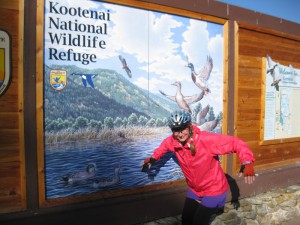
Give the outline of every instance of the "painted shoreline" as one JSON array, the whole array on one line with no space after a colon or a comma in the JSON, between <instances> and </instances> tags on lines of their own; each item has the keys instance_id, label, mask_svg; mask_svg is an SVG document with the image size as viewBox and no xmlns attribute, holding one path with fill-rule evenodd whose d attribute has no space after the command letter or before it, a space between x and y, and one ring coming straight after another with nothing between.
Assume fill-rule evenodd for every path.
<instances>
[{"instance_id":1,"label":"painted shoreline","mask_svg":"<svg viewBox=\"0 0 300 225\"><path fill-rule=\"evenodd\" d=\"M116 144L120 143L133 142L137 140L151 138L166 134L170 129L167 127L147 128L149 127L131 127L129 128L106 129L98 131L94 129L81 129L74 131L68 129L57 132L51 132L45 133L45 144L48 145L53 144L73 142L78 141L82 141L86 140L89 141L93 140L102 142L103 143L107 143Z\"/></svg>"}]
</instances>

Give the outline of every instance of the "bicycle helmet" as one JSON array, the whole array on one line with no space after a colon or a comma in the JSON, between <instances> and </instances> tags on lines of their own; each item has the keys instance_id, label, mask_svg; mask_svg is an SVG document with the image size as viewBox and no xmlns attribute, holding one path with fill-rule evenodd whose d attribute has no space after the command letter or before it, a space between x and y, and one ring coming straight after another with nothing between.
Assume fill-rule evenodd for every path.
<instances>
[{"instance_id":1,"label":"bicycle helmet","mask_svg":"<svg viewBox=\"0 0 300 225\"><path fill-rule=\"evenodd\" d=\"M187 112L183 110L178 110L180 111L175 111L171 113L170 117L168 119L168 124L171 129L177 128L181 128L187 126L191 121L191 115Z\"/></svg>"}]
</instances>

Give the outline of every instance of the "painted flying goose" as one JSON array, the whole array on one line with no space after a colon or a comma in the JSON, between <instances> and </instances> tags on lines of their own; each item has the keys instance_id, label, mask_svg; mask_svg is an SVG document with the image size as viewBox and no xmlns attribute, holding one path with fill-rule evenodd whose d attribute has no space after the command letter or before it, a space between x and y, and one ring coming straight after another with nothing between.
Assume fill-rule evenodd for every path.
<instances>
[{"instance_id":1,"label":"painted flying goose","mask_svg":"<svg viewBox=\"0 0 300 225\"><path fill-rule=\"evenodd\" d=\"M209 56L207 56L207 60L205 65L202 69L198 75L195 71L194 65L192 63L188 61L188 63L187 68L188 66L191 70L191 77L196 86L200 88L201 90L205 91L205 95L207 95L210 91L208 87L207 82L210 76L213 66L213 61L211 57Z\"/></svg>"},{"instance_id":2,"label":"painted flying goose","mask_svg":"<svg viewBox=\"0 0 300 225\"><path fill-rule=\"evenodd\" d=\"M190 113L192 113L191 108L190 110L189 104L191 104L199 101L203 98L204 94L204 90L200 93L192 96L183 96L182 92L181 91L181 82L177 81L172 84L172 85L177 86L177 91L175 96L171 96L166 94L160 90L159 89L160 93L169 99L176 102L179 107L184 110Z\"/></svg>"},{"instance_id":3,"label":"painted flying goose","mask_svg":"<svg viewBox=\"0 0 300 225\"><path fill-rule=\"evenodd\" d=\"M94 84L92 80L94 78L98 75L96 74L85 74L74 73L70 74L74 76L75 75L76 75L80 76L82 80L82 85L83 83L84 87L87 87L87 83L88 84L93 88L95 88Z\"/></svg>"},{"instance_id":4,"label":"painted flying goose","mask_svg":"<svg viewBox=\"0 0 300 225\"><path fill-rule=\"evenodd\" d=\"M219 120L218 117L217 119L210 121L206 122L199 126L199 129L203 131L210 132L215 129L218 124Z\"/></svg>"},{"instance_id":5,"label":"painted flying goose","mask_svg":"<svg viewBox=\"0 0 300 225\"><path fill-rule=\"evenodd\" d=\"M210 107L209 103L208 105L197 113L196 118L196 122L199 126L200 125L204 123L203 121L205 118L210 108Z\"/></svg>"},{"instance_id":6,"label":"painted flying goose","mask_svg":"<svg viewBox=\"0 0 300 225\"><path fill-rule=\"evenodd\" d=\"M271 75L273 79L273 83L270 85L275 87L276 91L279 91L279 81L280 83L281 79L276 79L276 73L275 69L278 65L279 64L275 63L272 61L270 56L268 54L267 57L268 68L269 68L266 73Z\"/></svg>"}]
</instances>

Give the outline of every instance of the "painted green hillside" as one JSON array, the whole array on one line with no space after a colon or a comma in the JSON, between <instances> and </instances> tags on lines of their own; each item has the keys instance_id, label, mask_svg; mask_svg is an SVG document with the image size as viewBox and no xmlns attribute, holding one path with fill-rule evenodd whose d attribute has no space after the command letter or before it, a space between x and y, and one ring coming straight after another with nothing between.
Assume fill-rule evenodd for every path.
<instances>
[{"instance_id":1,"label":"painted green hillside","mask_svg":"<svg viewBox=\"0 0 300 225\"><path fill-rule=\"evenodd\" d=\"M52 65L51 68L46 65L44 73L44 100L45 98L44 106L45 118L49 120L54 120L59 118L64 119L73 120L81 116L91 120L102 120L108 116L114 118L121 117L119 118L127 117L134 113L138 116L145 116L148 118L163 118L168 116L169 112L175 106L159 96L153 94L141 89L113 70L97 69L91 70L87 70L74 66L60 66ZM67 85L63 90L59 91L54 90L50 84L50 69L63 69L67 71ZM96 74L93 79L94 89L89 84L85 87L79 74Z\"/></svg>"}]
</instances>

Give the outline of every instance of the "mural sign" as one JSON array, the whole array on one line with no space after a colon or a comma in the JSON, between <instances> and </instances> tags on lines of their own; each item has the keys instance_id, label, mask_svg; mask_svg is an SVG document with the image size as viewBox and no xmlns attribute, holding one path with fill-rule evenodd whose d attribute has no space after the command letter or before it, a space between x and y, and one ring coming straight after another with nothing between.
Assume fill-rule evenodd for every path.
<instances>
[{"instance_id":1,"label":"mural sign","mask_svg":"<svg viewBox=\"0 0 300 225\"><path fill-rule=\"evenodd\" d=\"M141 164L170 132L166 121L171 111L182 109L191 113L194 122L202 129L211 132L222 132L223 88L223 29L222 25L181 16L97 1L67 0L57 1L45 0L44 31L44 130L45 182L46 198L50 199L113 190L119 190L184 179L174 154L167 154L151 168L147 174L141 172Z\"/></svg>"},{"instance_id":2,"label":"mural sign","mask_svg":"<svg viewBox=\"0 0 300 225\"><path fill-rule=\"evenodd\" d=\"M264 136L264 140L268 140L297 137L300 137L300 129L298 125L300 120L300 110L298 106L298 101L300 97L300 70L295 68L291 65L286 66L272 60L272 58L267 54L266 75L266 83L265 106L265 115Z\"/></svg>"},{"instance_id":3,"label":"mural sign","mask_svg":"<svg viewBox=\"0 0 300 225\"><path fill-rule=\"evenodd\" d=\"M11 54L11 50L10 52L11 47L10 38L7 32L2 30L0 30L0 97L6 91L9 85L11 78L11 60L10 62Z\"/></svg>"}]
</instances>

